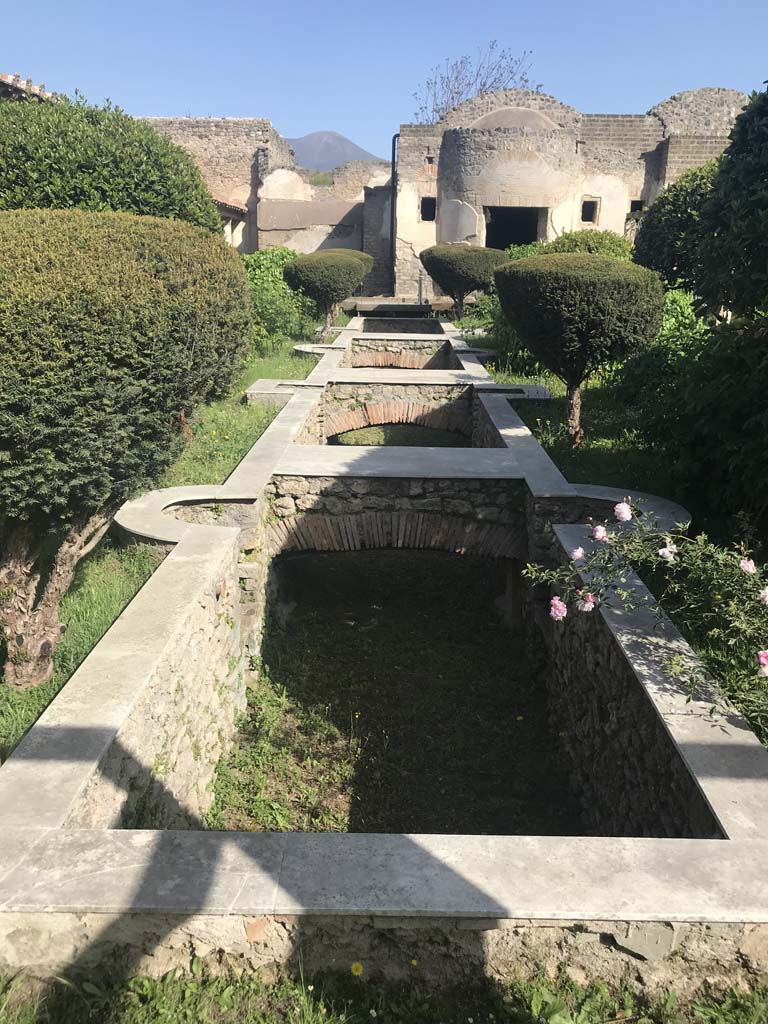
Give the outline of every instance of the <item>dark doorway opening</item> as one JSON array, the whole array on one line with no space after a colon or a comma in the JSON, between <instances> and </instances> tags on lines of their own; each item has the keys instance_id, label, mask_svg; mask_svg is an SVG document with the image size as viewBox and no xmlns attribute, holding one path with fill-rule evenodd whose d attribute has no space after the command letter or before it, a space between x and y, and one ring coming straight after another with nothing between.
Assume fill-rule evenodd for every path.
<instances>
[{"instance_id":1,"label":"dark doorway opening","mask_svg":"<svg viewBox=\"0 0 768 1024\"><path fill-rule=\"evenodd\" d=\"M484 207L486 223L486 246L490 248L504 249L511 244L527 244L545 237L547 209L534 207Z\"/></svg>"}]
</instances>

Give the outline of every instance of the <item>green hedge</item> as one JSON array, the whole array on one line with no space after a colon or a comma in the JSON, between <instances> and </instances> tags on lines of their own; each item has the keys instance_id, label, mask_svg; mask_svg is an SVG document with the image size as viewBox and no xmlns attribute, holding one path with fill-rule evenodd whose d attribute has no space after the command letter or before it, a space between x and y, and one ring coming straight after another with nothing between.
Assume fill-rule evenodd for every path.
<instances>
[{"instance_id":1,"label":"green hedge","mask_svg":"<svg viewBox=\"0 0 768 1024\"><path fill-rule=\"evenodd\" d=\"M157 475L169 462L180 440L179 418L205 399L225 392L241 363L250 327L247 283L239 256L211 232L179 222L120 214L36 210L0 213L0 478L0 523L23 518L46 528L128 494L140 483Z\"/></svg>"},{"instance_id":2,"label":"green hedge","mask_svg":"<svg viewBox=\"0 0 768 1024\"><path fill-rule=\"evenodd\" d=\"M607 230L602 231L586 229L576 231L566 232L552 241L541 244L540 253L552 254L557 253L575 253L580 252L606 256L629 261L632 257L632 242L627 238Z\"/></svg>"},{"instance_id":3,"label":"green hedge","mask_svg":"<svg viewBox=\"0 0 768 1024\"><path fill-rule=\"evenodd\" d=\"M184 220L212 231L221 231L221 219L192 156L155 131L149 124L130 117L118 109L92 107L83 102L61 102L0 102L0 210L31 208L80 208L93 211L111 210Z\"/></svg>"},{"instance_id":4,"label":"green hedge","mask_svg":"<svg viewBox=\"0 0 768 1024\"><path fill-rule=\"evenodd\" d=\"M325 332L329 328L335 307L340 302L354 293L361 283L366 273L365 262L353 254L322 251L299 256L284 266L284 277L290 288L307 296L316 304L320 313L326 315Z\"/></svg>"},{"instance_id":5,"label":"green hedge","mask_svg":"<svg viewBox=\"0 0 768 1024\"><path fill-rule=\"evenodd\" d=\"M474 291L487 289L493 284L493 271L508 259L506 254L501 250L458 244L441 244L422 250L419 258L432 279L453 299L457 318L462 318L465 296Z\"/></svg>"},{"instance_id":6,"label":"green hedge","mask_svg":"<svg viewBox=\"0 0 768 1024\"><path fill-rule=\"evenodd\" d=\"M570 395L569 430L575 444L581 439L579 386L600 366L628 355L650 343L662 324L663 290L657 274L631 263L606 256L573 253L540 255L508 263L495 272L495 282L503 312L535 358L565 383Z\"/></svg>"},{"instance_id":7,"label":"green hedge","mask_svg":"<svg viewBox=\"0 0 768 1024\"><path fill-rule=\"evenodd\" d=\"M366 275L373 269L374 261L371 255L360 250L345 248L328 248L318 250L319 253L347 256L351 256L359 260L365 268Z\"/></svg>"},{"instance_id":8,"label":"green hedge","mask_svg":"<svg viewBox=\"0 0 768 1024\"><path fill-rule=\"evenodd\" d=\"M255 349L262 353L280 346L285 338L300 339L310 336L317 313L314 303L305 296L297 293L288 287L283 274L285 265L297 258L297 253L286 247L272 247L242 257L250 288L253 313L253 340Z\"/></svg>"}]
</instances>

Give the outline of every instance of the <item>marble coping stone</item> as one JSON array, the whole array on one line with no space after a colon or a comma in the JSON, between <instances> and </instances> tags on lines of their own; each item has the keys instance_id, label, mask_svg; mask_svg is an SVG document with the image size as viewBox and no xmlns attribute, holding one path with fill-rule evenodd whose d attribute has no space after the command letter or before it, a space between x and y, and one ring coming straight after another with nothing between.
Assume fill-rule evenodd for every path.
<instances>
[{"instance_id":1,"label":"marble coping stone","mask_svg":"<svg viewBox=\"0 0 768 1024\"><path fill-rule=\"evenodd\" d=\"M97 913L144 912L226 915L230 914L365 915L422 918L524 919L531 921L639 921L768 922L768 891L763 878L768 840L721 841L694 840L379 834L241 833L132 830L38 830L8 831L16 857L0 879L0 912Z\"/></svg>"}]
</instances>

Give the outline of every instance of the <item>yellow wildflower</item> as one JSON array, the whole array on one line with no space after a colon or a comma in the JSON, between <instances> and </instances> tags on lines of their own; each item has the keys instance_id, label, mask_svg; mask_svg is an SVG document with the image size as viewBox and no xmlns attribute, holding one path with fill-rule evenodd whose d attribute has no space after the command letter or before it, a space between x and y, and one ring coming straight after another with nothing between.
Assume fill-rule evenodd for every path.
<instances>
[{"instance_id":1,"label":"yellow wildflower","mask_svg":"<svg viewBox=\"0 0 768 1024\"><path fill-rule=\"evenodd\" d=\"M351 972L353 976L358 977L362 976L364 972L364 968L362 963L356 961L351 964Z\"/></svg>"}]
</instances>

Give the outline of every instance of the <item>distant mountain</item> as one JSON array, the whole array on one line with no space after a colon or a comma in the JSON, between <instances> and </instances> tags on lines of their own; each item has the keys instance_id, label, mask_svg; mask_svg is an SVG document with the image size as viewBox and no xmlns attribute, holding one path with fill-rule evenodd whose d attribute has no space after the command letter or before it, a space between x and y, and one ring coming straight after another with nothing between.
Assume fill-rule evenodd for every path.
<instances>
[{"instance_id":1,"label":"distant mountain","mask_svg":"<svg viewBox=\"0 0 768 1024\"><path fill-rule=\"evenodd\" d=\"M300 138L287 140L294 152L297 165L309 170L322 171L329 171L351 161L376 161L382 159L363 149L341 134L331 131L318 131L306 135Z\"/></svg>"}]
</instances>

